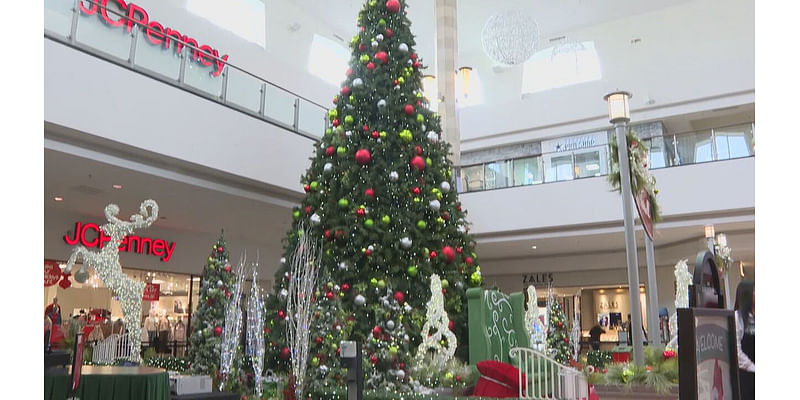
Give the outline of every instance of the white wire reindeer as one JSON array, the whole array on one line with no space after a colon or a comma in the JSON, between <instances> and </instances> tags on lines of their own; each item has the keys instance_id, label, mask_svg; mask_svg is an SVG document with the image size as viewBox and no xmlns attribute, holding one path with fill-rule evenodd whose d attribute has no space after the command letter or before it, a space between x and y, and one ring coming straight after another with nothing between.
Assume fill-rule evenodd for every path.
<instances>
[{"instance_id":1,"label":"white wire reindeer","mask_svg":"<svg viewBox=\"0 0 800 400\"><path fill-rule=\"evenodd\" d=\"M118 220L119 208L116 204L110 204L105 207L104 213L109 222L101 227L104 233L111 237L111 242L107 244L98 252L89 251L86 247L79 245L74 248L65 268L64 272L70 274L78 258L83 259L83 264L78 274L86 275L89 267L93 267L104 283L119 298L130 339L131 351L128 360L139 363L140 359L139 354L141 338L141 328L139 322L141 314L142 300L145 283L131 279L122 272L122 267L119 261L119 247L125 237L133 233L135 229L148 227L158 219L158 205L154 200L148 199L141 203L139 213L131 216L130 222Z\"/></svg>"}]
</instances>

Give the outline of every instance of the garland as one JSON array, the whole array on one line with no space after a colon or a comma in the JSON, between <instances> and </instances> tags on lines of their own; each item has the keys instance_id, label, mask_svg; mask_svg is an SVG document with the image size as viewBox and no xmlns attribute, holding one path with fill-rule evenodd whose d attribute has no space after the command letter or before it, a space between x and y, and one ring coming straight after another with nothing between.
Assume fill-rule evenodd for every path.
<instances>
[{"instance_id":1,"label":"garland","mask_svg":"<svg viewBox=\"0 0 800 400\"><path fill-rule=\"evenodd\" d=\"M656 187L656 180L649 170L649 150L641 144L641 141L630 127L627 134L628 150L632 193L635 197L642 189L646 190L650 198L650 213L653 223L657 222L661 220L660 208L656 197L659 191ZM608 180L613 190L619 192L621 191L618 149L616 135L613 135L610 145L611 151L610 157L611 161L611 170L608 176Z\"/></svg>"}]
</instances>

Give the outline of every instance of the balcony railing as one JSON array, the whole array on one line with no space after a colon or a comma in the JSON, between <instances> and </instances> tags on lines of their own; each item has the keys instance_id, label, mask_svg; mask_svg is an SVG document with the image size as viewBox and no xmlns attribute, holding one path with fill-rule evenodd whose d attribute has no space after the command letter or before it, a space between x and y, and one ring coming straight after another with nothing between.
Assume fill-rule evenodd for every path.
<instances>
[{"instance_id":1,"label":"balcony railing","mask_svg":"<svg viewBox=\"0 0 800 400\"><path fill-rule=\"evenodd\" d=\"M247 71L216 55L209 52L209 46L203 46L185 36L169 36L143 24L110 7L117 2L108 2L109 7L104 7L98 0L44 0L44 33L45 37L195 94L262 120L315 140L322 136L327 126L327 109L321 105L296 94ZM114 27L105 21L101 13L104 9L109 21L114 22ZM220 73L214 77L217 65L224 65ZM91 14L81 10L81 2L84 9L96 11ZM155 44L166 41L166 45Z\"/></svg>"},{"instance_id":2,"label":"balcony railing","mask_svg":"<svg viewBox=\"0 0 800 400\"><path fill-rule=\"evenodd\" d=\"M460 192L469 192L539 184L607 175L610 168L610 148L608 144L567 151L551 152L529 157L501 160L461 167L460 176ZM643 143L650 150L649 165L650 170L671 167L754 156L754 123L743 124L677 134L665 135L644 139Z\"/></svg>"}]
</instances>

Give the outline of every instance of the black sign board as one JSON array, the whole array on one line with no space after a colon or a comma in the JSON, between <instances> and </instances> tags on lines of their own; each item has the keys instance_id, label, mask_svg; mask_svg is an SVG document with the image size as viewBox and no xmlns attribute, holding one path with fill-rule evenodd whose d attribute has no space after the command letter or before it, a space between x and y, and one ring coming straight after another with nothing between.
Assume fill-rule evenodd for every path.
<instances>
[{"instance_id":1,"label":"black sign board","mask_svg":"<svg viewBox=\"0 0 800 400\"><path fill-rule=\"evenodd\" d=\"M696 260L692 284L689 288L689 306L693 308L697 307L706 308L722 309L725 308L725 300L720 289L720 278L714 255L712 252L706 250L698 253Z\"/></svg>"},{"instance_id":2,"label":"black sign board","mask_svg":"<svg viewBox=\"0 0 800 400\"><path fill-rule=\"evenodd\" d=\"M678 340L679 356L679 399L684 400L718 399L727 400L740 400L738 369L737 341L734 312L730 310L695 308L678 309L679 336Z\"/></svg>"}]
</instances>

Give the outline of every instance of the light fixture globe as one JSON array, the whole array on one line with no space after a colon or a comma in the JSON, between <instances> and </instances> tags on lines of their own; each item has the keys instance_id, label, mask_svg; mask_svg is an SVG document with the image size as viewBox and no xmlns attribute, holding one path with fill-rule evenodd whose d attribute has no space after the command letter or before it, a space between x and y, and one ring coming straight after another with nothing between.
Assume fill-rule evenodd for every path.
<instances>
[{"instance_id":1,"label":"light fixture globe","mask_svg":"<svg viewBox=\"0 0 800 400\"><path fill-rule=\"evenodd\" d=\"M509 66L522 64L534 54L536 43L538 39L538 27L534 19L524 11L504 11L490 17L482 29L481 40L484 51L491 60L498 64Z\"/></svg>"}]
</instances>

